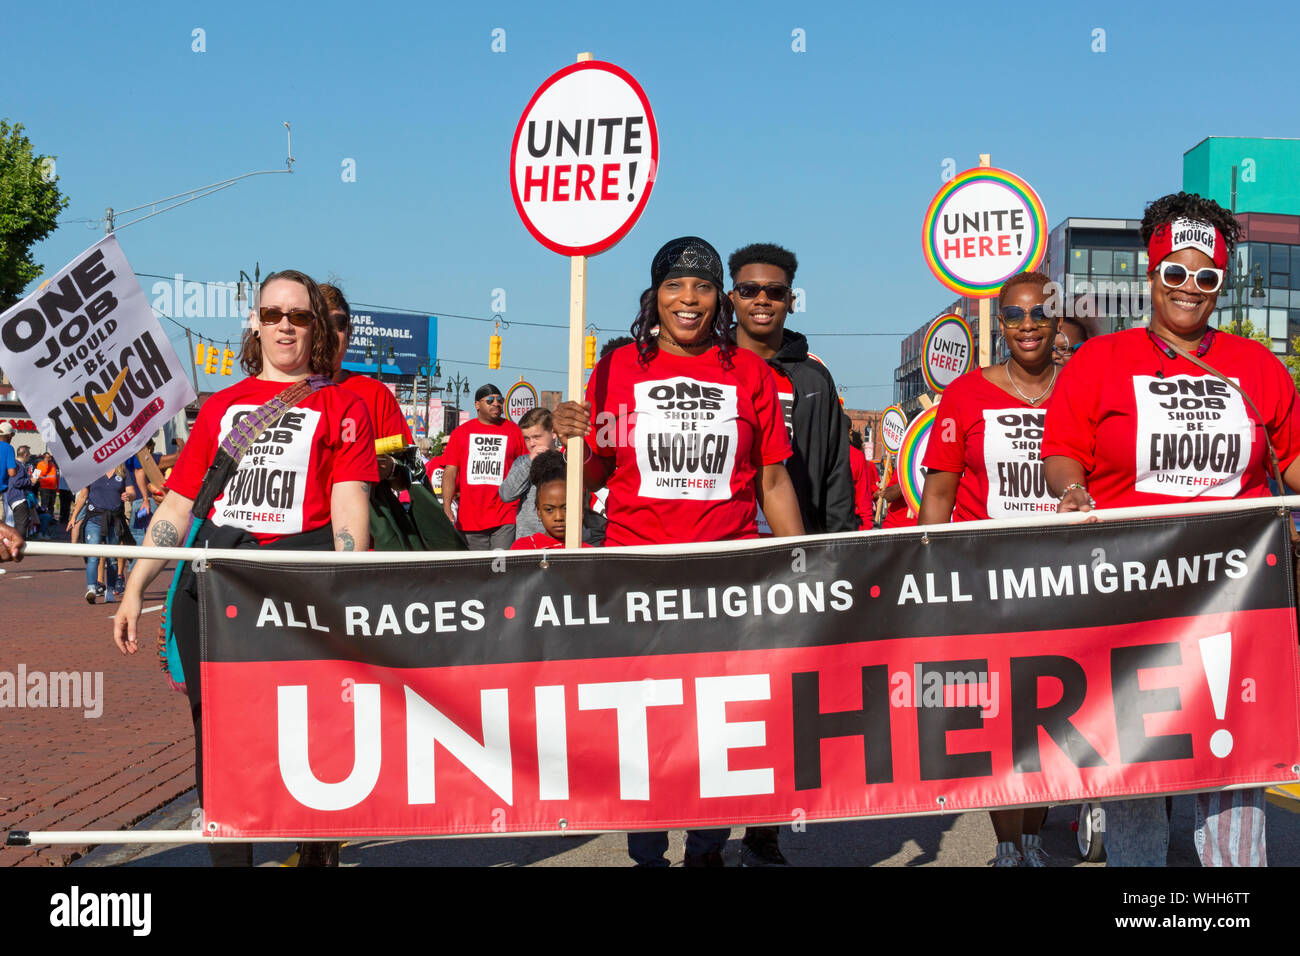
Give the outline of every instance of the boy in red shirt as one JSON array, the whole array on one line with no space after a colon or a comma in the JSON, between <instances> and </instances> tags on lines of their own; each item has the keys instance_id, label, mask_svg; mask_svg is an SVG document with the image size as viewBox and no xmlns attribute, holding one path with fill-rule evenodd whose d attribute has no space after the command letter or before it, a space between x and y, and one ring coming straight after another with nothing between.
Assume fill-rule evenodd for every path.
<instances>
[{"instance_id":1,"label":"boy in red shirt","mask_svg":"<svg viewBox=\"0 0 1300 956\"><path fill-rule=\"evenodd\" d=\"M443 508L449 520L456 522L464 534L470 550L502 550L510 548L514 540L514 525L518 502L504 503L499 496L499 487L516 457L527 453L520 428L504 416L504 397L496 385L488 384L479 388L475 395L477 417L456 428L449 437L444 453ZM453 506L458 500L459 508L455 511Z\"/></svg>"}]
</instances>

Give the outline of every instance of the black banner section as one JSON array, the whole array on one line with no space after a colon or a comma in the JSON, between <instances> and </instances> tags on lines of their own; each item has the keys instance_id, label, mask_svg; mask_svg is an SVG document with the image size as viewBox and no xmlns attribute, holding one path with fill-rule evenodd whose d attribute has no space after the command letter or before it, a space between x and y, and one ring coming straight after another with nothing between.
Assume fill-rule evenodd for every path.
<instances>
[{"instance_id":1,"label":"black banner section","mask_svg":"<svg viewBox=\"0 0 1300 956\"><path fill-rule=\"evenodd\" d=\"M993 634L1100 626L1293 606L1290 544L1285 521L1270 509L1221 514L1036 528L890 536L839 535L793 545L769 542L738 551L648 556L600 550L505 553L473 560L342 566L270 565L220 557L221 575L199 573L203 614L224 617L221 628L204 627L204 660L219 662L343 659L390 667L430 667L808 647L931 636ZM1055 675L1071 694L1071 660L1046 657L1018 665L1015 681ZM1051 715L1072 710L1066 699L1034 715L1066 749L1082 745ZM267 593L271 570L291 573L292 591ZM1119 669L1156 666L1152 662L1116 660Z\"/></svg>"}]
</instances>

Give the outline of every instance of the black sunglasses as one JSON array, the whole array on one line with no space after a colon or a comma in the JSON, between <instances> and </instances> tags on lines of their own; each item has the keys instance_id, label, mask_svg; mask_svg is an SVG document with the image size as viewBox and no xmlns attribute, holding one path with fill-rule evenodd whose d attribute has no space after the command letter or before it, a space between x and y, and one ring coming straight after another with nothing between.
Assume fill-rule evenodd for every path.
<instances>
[{"instance_id":1,"label":"black sunglasses","mask_svg":"<svg viewBox=\"0 0 1300 956\"><path fill-rule=\"evenodd\" d=\"M761 284L753 282L742 282L735 285L734 290L742 299L751 299L757 297L760 291L766 294L767 298L772 301L780 301L785 299L791 291L790 286L777 283Z\"/></svg>"},{"instance_id":2,"label":"black sunglasses","mask_svg":"<svg viewBox=\"0 0 1300 956\"><path fill-rule=\"evenodd\" d=\"M480 400L490 404L495 404L504 403L504 397L498 394L486 396Z\"/></svg>"}]
</instances>

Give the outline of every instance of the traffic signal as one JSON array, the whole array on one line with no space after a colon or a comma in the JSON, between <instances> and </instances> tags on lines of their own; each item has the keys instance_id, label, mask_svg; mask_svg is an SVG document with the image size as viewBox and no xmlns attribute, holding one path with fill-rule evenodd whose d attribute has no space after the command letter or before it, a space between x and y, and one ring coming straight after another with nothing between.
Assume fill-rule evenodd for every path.
<instances>
[{"instance_id":1,"label":"traffic signal","mask_svg":"<svg viewBox=\"0 0 1300 956\"><path fill-rule=\"evenodd\" d=\"M195 346L195 357L194 364L197 366L204 366L206 359L206 350L204 345L201 343Z\"/></svg>"},{"instance_id":2,"label":"traffic signal","mask_svg":"<svg viewBox=\"0 0 1300 956\"><path fill-rule=\"evenodd\" d=\"M587 335L584 340L584 367L589 370L594 368L596 362L597 344L597 339L595 335Z\"/></svg>"},{"instance_id":3,"label":"traffic signal","mask_svg":"<svg viewBox=\"0 0 1300 956\"><path fill-rule=\"evenodd\" d=\"M502 339L499 334L493 334L490 338L489 357L489 361L488 365L490 369L500 369L501 365Z\"/></svg>"},{"instance_id":4,"label":"traffic signal","mask_svg":"<svg viewBox=\"0 0 1300 956\"><path fill-rule=\"evenodd\" d=\"M236 354L230 349L226 347L222 354L222 364L220 374L223 376L229 376L233 374L233 362Z\"/></svg>"},{"instance_id":5,"label":"traffic signal","mask_svg":"<svg viewBox=\"0 0 1300 956\"><path fill-rule=\"evenodd\" d=\"M220 356L220 350L214 346L207 346L207 352L206 361L204 369L205 374L216 374L218 370L217 364Z\"/></svg>"}]
</instances>

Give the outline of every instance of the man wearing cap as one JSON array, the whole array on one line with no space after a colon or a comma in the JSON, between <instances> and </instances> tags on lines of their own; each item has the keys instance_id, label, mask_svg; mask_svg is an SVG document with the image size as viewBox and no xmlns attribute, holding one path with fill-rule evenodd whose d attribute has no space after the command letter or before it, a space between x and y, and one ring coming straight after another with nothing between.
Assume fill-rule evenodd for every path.
<instances>
[{"instance_id":1,"label":"man wearing cap","mask_svg":"<svg viewBox=\"0 0 1300 956\"><path fill-rule=\"evenodd\" d=\"M470 550L502 550L510 548L514 540L514 524L518 502L505 503L500 499L498 489L515 458L526 453L523 435L518 426L506 418L504 397L497 385L487 384L480 387L475 394L476 417L455 429L450 435L444 452L443 505L446 515L464 534ZM458 512L452 506L459 499Z\"/></svg>"},{"instance_id":2,"label":"man wearing cap","mask_svg":"<svg viewBox=\"0 0 1300 956\"><path fill-rule=\"evenodd\" d=\"M9 422L2 422L0 426L0 500L3 500L8 489L10 480L16 475L18 466L16 454L12 446L12 442L15 430L13 425ZM3 507L3 518L5 522L12 524L14 519L13 512L7 502Z\"/></svg>"}]
</instances>

